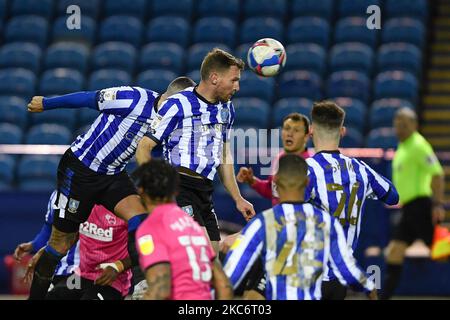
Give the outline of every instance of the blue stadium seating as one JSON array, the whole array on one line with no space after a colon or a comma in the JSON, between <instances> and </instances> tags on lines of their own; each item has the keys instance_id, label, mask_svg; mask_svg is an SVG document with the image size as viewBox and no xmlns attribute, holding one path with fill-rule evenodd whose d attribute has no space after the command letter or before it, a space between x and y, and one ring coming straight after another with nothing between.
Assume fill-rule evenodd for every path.
<instances>
[{"instance_id":1,"label":"blue stadium seating","mask_svg":"<svg viewBox=\"0 0 450 320\"><path fill-rule=\"evenodd\" d=\"M116 69L101 69L90 74L88 82L88 90L98 90L111 87L122 86L127 86L132 84L132 80L130 74L122 70Z\"/></svg>"},{"instance_id":2,"label":"blue stadium seating","mask_svg":"<svg viewBox=\"0 0 450 320\"><path fill-rule=\"evenodd\" d=\"M126 0L104 0L104 13L106 16L121 15L127 15L134 16L140 19L142 19L147 11L147 7L146 6L148 1L144 0L132 0L134 1Z\"/></svg>"},{"instance_id":3,"label":"blue stadium seating","mask_svg":"<svg viewBox=\"0 0 450 320\"><path fill-rule=\"evenodd\" d=\"M382 43L395 42L403 42L410 43L422 48L425 42L425 38L426 32L425 28L422 22L418 20L409 18L392 18L385 23L382 29Z\"/></svg>"},{"instance_id":4,"label":"blue stadium seating","mask_svg":"<svg viewBox=\"0 0 450 320\"><path fill-rule=\"evenodd\" d=\"M56 187L56 176L59 160L59 156L39 155L26 155L28 156L23 156L19 163L18 170L18 175L19 189L22 190L34 191L51 190Z\"/></svg>"},{"instance_id":5,"label":"blue stadium seating","mask_svg":"<svg viewBox=\"0 0 450 320\"><path fill-rule=\"evenodd\" d=\"M283 25L280 20L273 18L268 18L259 17L255 18L250 18L245 20L242 25L240 29L240 43L252 43L260 39L265 38L273 38L281 42L283 41Z\"/></svg>"},{"instance_id":6,"label":"blue stadium seating","mask_svg":"<svg viewBox=\"0 0 450 320\"><path fill-rule=\"evenodd\" d=\"M89 125L91 125L98 116L99 114L99 112L95 110L87 108L83 108L79 110L78 109L79 119L79 126L82 127Z\"/></svg>"},{"instance_id":7,"label":"blue stadium seating","mask_svg":"<svg viewBox=\"0 0 450 320\"><path fill-rule=\"evenodd\" d=\"M88 47L83 44L74 42L58 42L48 47L47 52L45 58L44 65L45 69L64 68L72 68L77 70L83 73L87 70L88 62L89 51Z\"/></svg>"},{"instance_id":8,"label":"blue stadium seating","mask_svg":"<svg viewBox=\"0 0 450 320\"><path fill-rule=\"evenodd\" d=\"M137 58L137 52L134 46L128 43L122 42L108 42L98 45L94 50L92 56L92 68L96 70L104 68L114 68L126 71L126 72L133 73L135 66Z\"/></svg>"},{"instance_id":9,"label":"blue stadium seating","mask_svg":"<svg viewBox=\"0 0 450 320\"><path fill-rule=\"evenodd\" d=\"M229 0L225 1L221 0L199 0L197 11L198 16L202 18L203 17L226 17L232 19L237 19L240 13L239 11L240 5L239 0Z\"/></svg>"},{"instance_id":10,"label":"blue stadium seating","mask_svg":"<svg viewBox=\"0 0 450 320\"><path fill-rule=\"evenodd\" d=\"M356 129L361 133L363 133L365 128L367 111L367 107L361 100L345 97L337 97L333 99L339 106L343 108L346 113L344 125Z\"/></svg>"},{"instance_id":11,"label":"blue stadium seating","mask_svg":"<svg viewBox=\"0 0 450 320\"><path fill-rule=\"evenodd\" d=\"M184 52L182 48L178 44L172 43L151 43L142 48L139 63L139 70L156 69L166 69L174 72L180 75L184 68Z\"/></svg>"},{"instance_id":12,"label":"blue stadium seating","mask_svg":"<svg viewBox=\"0 0 450 320\"><path fill-rule=\"evenodd\" d=\"M366 44L373 48L377 45L378 39L378 29L369 30L366 25L366 18L358 17L348 17L339 20L335 27L335 31L334 38L336 43L349 42L361 42Z\"/></svg>"},{"instance_id":13,"label":"blue stadium seating","mask_svg":"<svg viewBox=\"0 0 450 320\"><path fill-rule=\"evenodd\" d=\"M201 79L201 75L199 70L194 70L190 72L187 74L187 78L188 77L198 84L199 83Z\"/></svg>"},{"instance_id":14,"label":"blue stadium seating","mask_svg":"<svg viewBox=\"0 0 450 320\"><path fill-rule=\"evenodd\" d=\"M408 100L413 103L417 102L418 95L418 91L419 87L417 78L412 74L407 72L399 71L388 71L380 73L376 76L374 83L374 99L389 98L400 98Z\"/></svg>"},{"instance_id":15,"label":"blue stadium seating","mask_svg":"<svg viewBox=\"0 0 450 320\"><path fill-rule=\"evenodd\" d=\"M292 20L288 28L287 35L288 43L315 43L327 49L329 43L330 33L330 26L327 20L317 17L300 17Z\"/></svg>"},{"instance_id":16,"label":"blue stadium seating","mask_svg":"<svg viewBox=\"0 0 450 320\"><path fill-rule=\"evenodd\" d=\"M407 0L386 0L385 8L386 14L387 12L387 17L400 17L404 16L418 18L422 20L422 21L426 21L428 14L428 9L427 0L413 0L415 1Z\"/></svg>"},{"instance_id":17,"label":"blue stadium seating","mask_svg":"<svg viewBox=\"0 0 450 320\"><path fill-rule=\"evenodd\" d=\"M383 99L375 100L372 104L370 110L370 125L372 129L383 127L389 127L393 126L393 121L395 114L400 108L404 107L408 107L414 110L414 106L410 101L394 98L387 98Z\"/></svg>"},{"instance_id":18,"label":"blue stadium seating","mask_svg":"<svg viewBox=\"0 0 450 320\"><path fill-rule=\"evenodd\" d=\"M243 3L243 11L246 18L250 17L261 16L268 17L272 17L280 19L283 19L286 13L287 9L287 5L286 0L248 0Z\"/></svg>"},{"instance_id":19,"label":"blue stadium seating","mask_svg":"<svg viewBox=\"0 0 450 320\"><path fill-rule=\"evenodd\" d=\"M330 55L330 72L343 71L347 70L352 71L356 71L365 73L370 76L373 68L374 54L372 49L368 45L361 43L354 43L345 43L337 44L331 48Z\"/></svg>"},{"instance_id":20,"label":"blue stadium seating","mask_svg":"<svg viewBox=\"0 0 450 320\"><path fill-rule=\"evenodd\" d=\"M190 38L190 26L186 19L180 17L168 16L163 16L154 19L150 21L147 27L146 36L147 42L171 42L176 43L183 47L187 46ZM166 22L170 21L170 23Z\"/></svg>"},{"instance_id":21,"label":"blue stadium seating","mask_svg":"<svg viewBox=\"0 0 450 320\"><path fill-rule=\"evenodd\" d=\"M328 20L332 19L333 13L333 0L292 0L292 14L295 18L295 16L317 16L322 17Z\"/></svg>"},{"instance_id":22,"label":"blue stadium seating","mask_svg":"<svg viewBox=\"0 0 450 320\"><path fill-rule=\"evenodd\" d=\"M227 51L227 52L231 52L231 49L227 46L223 44L217 43L198 43L190 47L188 52L187 67L189 72L195 69L200 69L201 64L206 54L214 48L217 47Z\"/></svg>"},{"instance_id":23,"label":"blue stadium seating","mask_svg":"<svg viewBox=\"0 0 450 320\"><path fill-rule=\"evenodd\" d=\"M214 17L205 18L199 19L195 25L193 33L193 39L194 43L211 42L216 42L223 43L232 48L235 44L236 34L236 25L231 19L225 18Z\"/></svg>"},{"instance_id":24,"label":"blue stadium seating","mask_svg":"<svg viewBox=\"0 0 450 320\"><path fill-rule=\"evenodd\" d=\"M7 24L4 37L5 37L6 42L32 42L42 47L46 45L47 41L48 29L48 23L46 19L42 17L34 15L25 15L11 18Z\"/></svg>"},{"instance_id":25,"label":"blue stadium seating","mask_svg":"<svg viewBox=\"0 0 450 320\"><path fill-rule=\"evenodd\" d=\"M10 184L13 180L14 179L15 167L15 161L14 157L10 155L0 154L0 183Z\"/></svg>"},{"instance_id":26,"label":"blue stadium seating","mask_svg":"<svg viewBox=\"0 0 450 320\"><path fill-rule=\"evenodd\" d=\"M340 145L343 148L359 148L363 147L364 141L363 135L362 135L361 131L351 127L346 127L346 131L345 135L341 138Z\"/></svg>"},{"instance_id":27,"label":"blue stadium seating","mask_svg":"<svg viewBox=\"0 0 450 320\"><path fill-rule=\"evenodd\" d=\"M320 46L316 44L309 43L307 44L295 44L289 45L286 49L286 54L289 58L289 62L288 66L289 70L293 70L298 69L316 72L319 74L323 74L325 70L326 66L326 54L324 49Z\"/></svg>"},{"instance_id":28,"label":"blue stadium seating","mask_svg":"<svg viewBox=\"0 0 450 320\"><path fill-rule=\"evenodd\" d=\"M22 129L18 126L13 124L7 123L0 123L0 144L18 144L22 143L23 137L23 133Z\"/></svg>"},{"instance_id":29,"label":"blue stadium seating","mask_svg":"<svg viewBox=\"0 0 450 320\"><path fill-rule=\"evenodd\" d=\"M106 18L101 24L100 29L99 38L100 42L116 41L127 42L137 47L141 44L143 31L143 26L140 20L135 17L131 16L121 15L117 15Z\"/></svg>"},{"instance_id":30,"label":"blue stadium seating","mask_svg":"<svg viewBox=\"0 0 450 320\"><path fill-rule=\"evenodd\" d=\"M159 70L148 70L143 72L139 74L136 81L138 86L155 91L161 94L165 92L168 86L172 80L173 80L178 76L174 72L166 70Z\"/></svg>"},{"instance_id":31,"label":"blue stadium seating","mask_svg":"<svg viewBox=\"0 0 450 320\"><path fill-rule=\"evenodd\" d=\"M243 60L246 64L247 67L247 59L248 51L251 47L254 44L252 43L245 43L247 44L242 44L238 46L235 50L234 55L239 58Z\"/></svg>"},{"instance_id":32,"label":"blue stadium seating","mask_svg":"<svg viewBox=\"0 0 450 320\"><path fill-rule=\"evenodd\" d=\"M2 22L6 15L7 3L7 1L5 0L0 0L0 22ZM205 0L207 1L209 0ZM222 0L218 0L220 1Z\"/></svg>"},{"instance_id":33,"label":"blue stadium seating","mask_svg":"<svg viewBox=\"0 0 450 320\"><path fill-rule=\"evenodd\" d=\"M38 0L40 1L32 0L13 0L11 6L11 12L10 10L12 16L27 15L37 15L47 19L47 20L51 18L53 14L53 7L54 3L53 0Z\"/></svg>"},{"instance_id":34,"label":"blue stadium seating","mask_svg":"<svg viewBox=\"0 0 450 320\"><path fill-rule=\"evenodd\" d=\"M16 96L0 96L0 122L6 122L14 124L19 126L23 129L27 124L27 106L26 108L28 102L26 100Z\"/></svg>"},{"instance_id":35,"label":"blue stadium seating","mask_svg":"<svg viewBox=\"0 0 450 320\"><path fill-rule=\"evenodd\" d=\"M6 44L0 49L0 68L24 68L32 71L35 73L39 71L42 52L40 48L36 44L32 43L25 43L18 42L14 43Z\"/></svg>"},{"instance_id":36,"label":"blue stadium seating","mask_svg":"<svg viewBox=\"0 0 450 320\"><path fill-rule=\"evenodd\" d=\"M397 148L398 141L393 128L378 128L376 129L372 129L369 133L366 139L366 147L371 148L384 148L382 149Z\"/></svg>"},{"instance_id":37,"label":"blue stadium seating","mask_svg":"<svg viewBox=\"0 0 450 320\"><path fill-rule=\"evenodd\" d=\"M339 71L331 74L328 79L327 84L327 96L332 98L337 97L349 97L358 99L367 104L369 100L370 96L371 87L370 86L370 80L364 73L353 71Z\"/></svg>"},{"instance_id":38,"label":"blue stadium seating","mask_svg":"<svg viewBox=\"0 0 450 320\"><path fill-rule=\"evenodd\" d=\"M236 95L236 97L254 97L259 98L269 103L273 100L274 96L274 88L275 82L273 78L265 78L257 76L256 74L250 71L245 71L241 73L240 88L239 92Z\"/></svg>"},{"instance_id":39,"label":"blue stadium seating","mask_svg":"<svg viewBox=\"0 0 450 320\"><path fill-rule=\"evenodd\" d=\"M309 118L313 103L313 101L305 98L284 98L277 101L274 106L272 115L273 123L272 127L280 127L283 123L283 119L289 114L295 112L301 113Z\"/></svg>"},{"instance_id":40,"label":"blue stadium seating","mask_svg":"<svg viewBox=\"0 0 450 320\"><path fill-rule=\"evenodd\" d=\"M421 75L422 63L422 54L418 47L411 44L405 43L388 43L381 46L378 51L378 57L377 61L378 71L398 70L411 72L417 76Z\"/></svg>"},{"instance_id":41,"label":"blue stadium seating","mask_svg":"<svg viewBox=\"0 0 450 320\"><path fill-rule=\"evenodd\" d=\"M58 3L57 11L59 16L67 15L67 10L69 6L73 5L77 5L80 9L82 16L83 14L83 19L87 16L95 19L98 15L100 10L100 0L58 0L57 5ZM69 12L72 14L72 11Z\"/></svg>"},{"instance_id":42,"label":"blue stadium seating","mask_svg":"<svg viewBox=\"0 0 450 320\"><path fill-rule=\"evenodd\" d=\"M9 69L4 69L0 70L0 94L15 95L21 96L27 98L25 99L31 98L35 91L36 81L35 75L32 71L20 68L13 68Z\"/></svg>"},{"instance_id":43,"label":"blue stadium seating","mask_svg":"<svg viewBox=\"0 0 450 320\"><path fill-rule=\"evenodd\" d=\"M35 125L38 124L56 124L61 125L69 129L69 130L73 130L77 121L77 114L82 110L76 109L72 109L62 108L65 106L61 106L61 109L48 110L44 112L40 113L35 113L31 114L31 123Z\"/></svg>"},{"instance_id":44,"label":"blue stadium seating","mask_svg":"<svg viewBox=\"0 0 450 320\"><path fill-rule=\"evenodd\" d=\"M237 126L252 126L258 128L269 128L269 118L270 108L269 104L265 101L261 99L257 98L236 98L232 100L236 111L235 122L233 123Z\"/></svg>"},{"instance_id":45,"label":"blue stadium seating","mask_svg":"<svg viewBox=\"0 0 450 320\"><path fill-rule=\"evenodd\" d=\"M282 73L279 81L278 94L278 98L300 97L307 98L313 100L318 100L322 98L321 87L322 83L321 78L318 74L312 72L306 71L290 71Z\"/></svg>"},{"instance_id":46,"label":"blue stadium seating","mask_svg":"<svg viewBox=\"0 0 450 320\"><path fill-rule=\"evenodd\" d=\"M26 135L25 142L27 144L47 144L66 145L71 143L72 134L70 130L63 125L53 124L39 124L31 127L28 131Z\"/></svg>"},{"instance_id":47,"label":"blue stadium seating","mask_svg":"<svg viewBox=\"0 0 450 320\"><path fill-rule=\"evenodd\" d=\"M153 16L156 17L164 15L171 15L180 16L189 19L192 17L194 2L193 0L154 0L152 3L152 9L151 11Z\"/></svg>"},{"instance_id":48,"label":"blue stadium seating","mask_svg":"<svg viewBox=\"0 0 450 320\"><path fill-rule=\"evenodd\" d=\"M362 17L367 18L368 16L366 12L369 6L374 5L380 6L380 0L340 0L338 7L338 13L341 18L346 17Z\"/></svg>"},{"instance_id":49,"label":"blue stadium seating","mask_svg":"<svg viewBox=\"0 0 450 320\"><path fill-rule=\"evenodd\" d=\"M88 16L83 16L80 25L80 29L68 29L66 25L67 16L62 16L55 21L53 25L52 38L54 42L59 41L76 41L84 43L90 45L95 41L96 37L96 30L97 28L95 20Z\"/></svg>"},{"instance_id":50,"label":"blue stadium seating","mask_svg":"<svg viewBox=\"0 0 450 320\"><path fill-rule=\"evenodd\" d=\"M80 91L83 89L84 83L84 77L77 69L61 68L54 69L48 70L42 74L39 87L39 93L44 96L59 95Z\"/></svg>"}]
</instances>

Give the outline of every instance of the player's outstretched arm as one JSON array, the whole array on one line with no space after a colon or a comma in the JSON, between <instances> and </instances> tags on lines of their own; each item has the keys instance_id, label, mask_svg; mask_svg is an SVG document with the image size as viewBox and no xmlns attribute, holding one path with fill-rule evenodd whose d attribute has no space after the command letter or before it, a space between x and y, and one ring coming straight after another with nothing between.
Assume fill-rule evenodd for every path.
<instances>
[{"instance_id":1,"label":"player's outstretched arm","mask_svg":"<svg viewBox=\"0 0 450 320\"><path fill-rule=\"evenodd\" d=\"M158 263L148 268L145 273L148 286L147 290L144 295L144 300L165 300L170 298L171 292L171 278L170 263Z\"/></svg>"},{"instance_id":2,"label":"player's outstretched arm","mask_svg":"<svg viewBox=\"0 0 450 320\"><path fill-rule=\"evenodd\" d=\"M84 91L82 92L72 93L70 94L48 98L40 96L34 96L28 105L28 111L34 113L60 108L79 108L86 107L98 110L97 101L97 91Z\"/></svg>"},{"instance_id":3,"label":"player's outstretched arm","mask_svg":"<svg viewBox=\"0 0 450 320\"><path fill-rule=\"evenodd\" d=\"M219 262L214 258L213 264L212 285L215 290L216 300L229 300L233 299L233 289L231 284L228 278L224 272Z\"/></svg>"}]
</instances>

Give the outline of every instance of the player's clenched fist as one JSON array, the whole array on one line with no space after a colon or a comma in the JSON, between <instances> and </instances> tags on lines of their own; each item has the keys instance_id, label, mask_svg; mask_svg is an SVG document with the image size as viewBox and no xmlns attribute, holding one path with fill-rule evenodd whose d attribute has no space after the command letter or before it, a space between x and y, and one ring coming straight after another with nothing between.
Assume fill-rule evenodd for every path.
<instances>
[{"instance_id":1,"label":"player's clenched fist","mask_svg":"<svg viewBox=\"0 0 450 320\"><path fill-rule=\"evenodd\" d=\"M238 182L243 183L247 183L251 185L255 182L252 168L241 167L238 174L236 178Z\"/></svg>"},{"instance_id":2,"label":"player's clenched fist","mask_svg":"<svg viewBox=\"0 0 450 320\"><path fill-rule=\"evenodd\" d=\"M43 96L34 96L31 101L28 105L28 111L36 113L37 112L42 112L43 110Z\"/></svg>"}]
</instances>

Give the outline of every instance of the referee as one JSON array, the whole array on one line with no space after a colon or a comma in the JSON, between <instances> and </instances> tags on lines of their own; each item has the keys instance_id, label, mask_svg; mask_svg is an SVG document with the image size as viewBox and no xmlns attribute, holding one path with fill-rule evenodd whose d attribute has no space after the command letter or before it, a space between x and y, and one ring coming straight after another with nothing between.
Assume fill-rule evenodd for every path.
<instances>
[{"instance_id":1,"label":"referee","mask_svg":"<svg viewBox=\"0 0 450 320\"><path fill-rule=\"evenodd\" d=\"M400 143L393 160L393 181L398 191L402 208L402 217L386 250L387 273L381 296L382 299L389 299L393 294L400 278L406 249L412 243L418 239L422 240L427 246L431 246L433 234L434 225L444 219L445 211L443 207L444 197L444 175L443 170L431 146L417 130L418 125L416 113L408 108L403 108L398 111L394 120L394 126Z\"/></svg>"},{"instance_id":2,"label":"referee","mask_svg":"<svg viewBox=\"0 0 450 320\"><path fill-rule=\"evenodd\" d=\"M150 152L157 145L164 142L164 157L180 172L180 189L176 200L179 206L205 228L217 254L220 235L217 219L212 202L213 180L217 171L223 184L235 202L237 208L248 221L255 213L252 205L242 197L236 182L229 143L230 133L235 113L231 98L239 89L240 72L244 67L243 61L220 49L215 48L205 56L201 66L201 80L198 86L188 88L169 98L160 108L152 123L153 132L142 139L137 149L136 158L139 165L150 160Z\"/></svg>"}]
</instances>

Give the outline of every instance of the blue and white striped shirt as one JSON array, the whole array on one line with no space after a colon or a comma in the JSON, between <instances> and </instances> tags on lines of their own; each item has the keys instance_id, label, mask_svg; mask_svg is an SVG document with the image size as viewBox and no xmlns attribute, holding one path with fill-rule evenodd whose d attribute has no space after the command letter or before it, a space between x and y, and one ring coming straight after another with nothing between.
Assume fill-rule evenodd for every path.
<instances>
[{"instance_id":1,"label":"blue and white striped shirt","mask_svg":"<svg viewBox=\"0 0 450 320\"><path fill-rule=\"evenodd\" d=\"M152 132L148 136L158 143L164 142L164 157L175 167L185 167L201 175L209 180L213 180L218 167L222 162L223 146L230 136L230 130L234 121L235 111L232 102L213 104L209 103L197 93L193 86L172 96L161 106L152 123Z\"/></svg>"},{"instance_id":2,"label":"blue and white striped shirt","mask_svg":"<svg viewBox=\"0 0 450 320\"><path fill-rule=\"evenodd\" d=\"M259 214L246 225L241 234L231 248L225 260L224 269L233 286L237 288L256 260L262 256L266 277L266 300L315 300L321 298L321 283L327 262L331 260L331 265L339 280L344 285L350 285L358 290L371 291L375 288L375 284L367 278L364 272L360 270L346 244L345 238L341 225L325 211L316 207L309 203L282 203Z\"/></svg>"},{"instance_id":3,"label":"blue and white striped shirt","mask_svg":"<svg viewBox=\"0 0 450 320\"><path fill-rule=\"evenodd\" d=\"M153 106L158 96L156 92L137 87L129 87L125 86L105 89L99 91L97 95L97 104L100 114L96 119L87 132L77 137L76 141L71 145L71 149L77 158L93 171L103 174L113 175L121 172L135 153L138 143L150 128L151 120L154 114Z\"/></svg>"}]
</instances>

